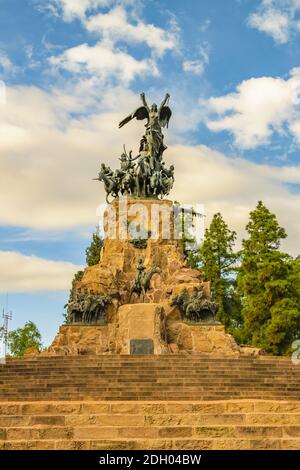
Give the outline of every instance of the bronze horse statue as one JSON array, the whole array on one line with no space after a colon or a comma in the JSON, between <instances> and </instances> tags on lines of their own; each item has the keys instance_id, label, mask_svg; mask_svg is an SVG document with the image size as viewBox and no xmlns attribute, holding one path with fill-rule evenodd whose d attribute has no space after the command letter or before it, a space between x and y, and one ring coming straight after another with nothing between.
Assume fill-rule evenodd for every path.
<instances>
[{"instance_id":1,"label":"bronze horse statue","mask_svg":"<svg viewBox=\"0 0 300 470\"><path fill-rule=\"evenodd\" d=\"M142 294L142 301L144 304L145 300L146 293L150 288L150 283L152 278L154 274L159 274L161 271L161 269L157 267L153 267L147 272L139 272L136 277L131 286L129 299L129 303L131 303L131 300L134 293L135 293L140 297Z\"/></svg>"}]
</instances>

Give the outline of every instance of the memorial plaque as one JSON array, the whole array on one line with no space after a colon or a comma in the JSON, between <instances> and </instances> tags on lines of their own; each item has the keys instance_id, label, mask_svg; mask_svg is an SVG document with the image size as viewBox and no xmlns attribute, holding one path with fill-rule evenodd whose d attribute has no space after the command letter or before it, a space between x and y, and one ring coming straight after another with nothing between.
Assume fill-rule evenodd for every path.
<instances>
[{"instance_id":1,"label":"memorial plaque","mask_svg":"<svg viewBox=\"0 0 300 470\"><path fill-rule=\"evenodd\" d=\"M130 344L130 354L135 355L143 355L154 354L154 344L152 339L131 339Z\"/></svg>"}]
</instances>

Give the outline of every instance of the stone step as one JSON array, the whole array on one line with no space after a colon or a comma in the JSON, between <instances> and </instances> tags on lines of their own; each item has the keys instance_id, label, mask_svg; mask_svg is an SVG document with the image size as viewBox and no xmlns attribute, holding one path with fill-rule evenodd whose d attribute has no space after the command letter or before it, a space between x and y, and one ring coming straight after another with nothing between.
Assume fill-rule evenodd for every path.
<instances>
[{"instance_id":1,"label":"stone step","mask_svg":"<svg viewBox=\"0 0 300 470\"><path fill-rule=\"evenodd\" d=\"M299 383L293 383L276 382L276 383L253 380L252 379L240 381L235 380L221 381L189 380L176 383L170 383L167 381L141 381L138 377L133 380L119 380L114 382L107 380L83 382L67 381L63 381L43 380L14 382L1 384L0 388L4 390L6 386L11 388L18 387L32 388L33 387L46 389L49 388L61 387L82 388L105 388L109 387L113 388L118 387L121 389L128 386L129 387L164 388L166 389L174 387L187 388L190 386L198 386L202 388L208 389L212 387L217 388L218 386L234 388L238 388L252 386L266 389L270 388L279 389L299 389Z\"/></svg>"},{"instance_id":2,"label":"stone step","mask_svg":"<svg viewBox=\"0 0 300 470\"><path fill-rule=\"evenodd\" d=\"M52 367L54 360L56 367L85 367L85 364L89 369L100 367L113 367L117 366L130 367L139 367L146 364L149 367L163 368L176 365L176 367L212 367L216 368L231 367L244 368L256 366L261 368L274 367L281 368L285 366L293 368L293 365L289 359L268 362L258 359L250 361L246 361L234 359L227 361L220 357L218 361L211 359L205 360L200 357L196 360L192 360L190 356L185 356L184 360L178 361L175 357L171 356L173 358L167 361L148 359L149 356L137 356L141 359L135 360L131 360L132 356L128 356L128 360L121 361L113 359L106 362L95 360L93 355L89 361L79 359L74 361L71 357L68 360L60 361L55 356L45 361L25 361L20 359L12 361L7 360L5 364L0 364L0 369L18 367L32 368L37 367Z\"/></svg>"},{"instance_id":3,"label":"stone step","mask_svg":"<svg viewBox=\"0 0 300 470\"><path fill-rule=\"evenodd\" d=\"M195 383L178 384L177 386L170 384L165 384L139 383L133 384L129 382L115 384L107 382L100 384L85 384L80 385L72 384L49 384L45 385L41 384L22 384L10 386L8 385L0 388L0 397L6 393L25 393L29 391L37 393L43 392L48 393L97 393L99 394L112 391L123 393L144 391L145 392L168 393L172 391L179 393L187 393L192 391L206 393L214 392L219 394L223 392L240 393L257 391L257 393L264 392L268 394L273 392L286 394L295 393L299 394L300 388L299 386L286 385L278 386L270 384L258 384L254 382L239 384L224 384L220 383L215 384Z\"/></svg>"},{"instance_id":4,"label":"stone step","mask_svg":"<svg viewBox=\"0 0 300 470\"><path fill-rule=\"evenodd\" d=\"M136 374L134 375L117 375L112 376L102 375L93 375L83 374L79 376L70 376L67 374L59 374L45 375L41 376L37 374L35 375L32 374L28 376L21 375L8 377L1 377L0 384L10 383L27 382L50 381L55 382L70 381L84 383L87 378L96 383L100 383L104 381L117 382L134 382L138 381L168 383L170 380L174 383L183 383L192 381L218 383L235 382L239 383L252 381L256 381L262 383L288 383L300 384L300 377L289 377L274 375L267 376L247 375L228 375L220 376L196 374L178 377L173 374L158 375L154 374L149 376Z\"/></svg>"},{"instance_id":5,"label":"stone step","mask_svg":"<svg viewBox=\"0 0 300 470\"><path fill-rule=\"evenodd\" d=\"M33 382L24 382L8 384L1 385L0 390L5 390L6 385L12 390L16 388L19 390L25 389L48 390L53 389L70 388L74 390L99 389L105 390L106 388L125 390L129 387L135 388L158 389L172 389L177 387L181 389L187 389L190 387L197 387L204 390L217 389L221 387L225 390L228 388L232 390L253 387L257 389L272 390L299 390L299 384L295 384L291 383L287 384L282 383L266 383L253 380L242 382L231 381L227 382L220 382L190 381L174 384L170 384L167 382L154 382L156 381L147 382L139 381L137 377L136 382L128 381L123 381L111 382L109 381L89 382L78 384L74 382L47 382L43 381Z\"/></svg>"},{"instance_id":6,"label":"stone step","mask_svg":"<svg viewBox=\"0 0 300 470\"><path fill-rule=\"evenodd\" d=\"M150 369L144 366L144 368L136 369L129 372L121 367L116 368L109 371L104 371L100 369L89 370L79 369L73 370L68 368L62 369L58 369L54 368L46 370L17 370L5 371L3 374L0 370L0 379L4 378L21 377L27 378L31 376L35 377L36 376L44 377L53 376L61 376L61 375L73 377L81 377L86 376L90 377L94 376L98 378L105 377L132 377L138 374L138 375L148 377L166 377L175 376L179 378L192 376L217 378L236 377L255 377L259 378L268 377L289 378L298 380L300 376L300 369L291 371L291 372L279 369L277 370L270 369L266 371L236 370L229 369L222 371L217 371L213 369L209 370L200 370L194 369L189 371L185 369L181 370L171 368L164 370Z\"/></svg>"},{"instance_id":7,"label":"stone step","mask_svg":"<svg viewBox=\"0 0 300 470\"><path fill-rule=\"evenodd\" d=\"M104 370L100 368L86 369L88 368L71 368L67 367L63 368L59 368L54 366L51 368L34 368L36 369L22 368L18 369L14 368L4 370L0 370L0 376L11 376L14 374L28 375L35 374L47 375L53 373L69 373L72 375L80 375L84 374L89 375L97 374L98 375L107 375L107 376L116 374L121 375L134 375L137 373L144 375L151 374L164 375L173 373L178 376L196 374L210 375L214 374L222 376L237 374L259 376L271 376L275 374L279 374L286 377L293 376L299 376L299 370L294 369L290 370L279 368L280 369L271 368L260 370L254 367L251 369L237 369L231 368L219 370L211 368L210 369L188 368L175 368L171 367L162 369L156 368L151 368L144 365L144 367L128 369L122 367L122 366Z\"/></svg>"},{"instance_id":8,"label":"stone step","mask_svg":"<svg viewBox=\"0 0 300 470\"><path fill-rule=\"evenodd\" d=\"M52 364L52 366L42 367L37 366L33 367L19 366L2 367L0 370L1 374L10 374L14 372L27 373L35 372L46 373L53 371L69 371L73 373L83 372L88 373L99 372L108 374L113 373L117 370L122 370L124 373L133 374L137 371L143 371L146 366L146 371L165 373L171 370L180 372L186 373L206 373L214 371L216 373L253 373L257 374L277 372L281 371L287 375L296 371L295 366L290 369L283 367L278 367L270 366L266 368L252 366L247 368L239 367L230 367L224 368L208 367L186 366L175 367L175 365L163 367L158 367L146 365L127 367L120 365L111 366L106 368L99 366L99 367L69 366L67 365L64 367Z\"/></svg>"},{"instance_id":9,"label":"stone step","mask_svg":"<svg viewBox=\"0 0 300 470\"><path fill-rule=\"evenodd\" d=\"M54 424L34 426L0 428L0 441L31 440L64 439L72 439L76 440L89 439L107 439L130 438L148 438L152 439L165 438L221 438L219 437L242 438L252 437L260 438L264 437L271 438L300 438L300 426L294 425L284 426L286 425L240 425L238 420L231 418L231 425L222 423L206 425L201 425L197 423L193 425L180 425L172 424L164 426L152 425L147 424L137 426L131 425L127 425L123 426L115 425L108 426L104 425L97 425L55 426Z\"/></svg>"},{"instance_id":10,"label":"stone step","mask_svg":"<svg viewBox=\"0 0 300 470\"><path fill-rule=\"evenodd\" d=\"M291 386L300 386L300 380L297 378L291 378L274 376L268 377L247 376L217 377L195 375L187 377L177 377L173 375L167 376L156 376L148 377L136 375L134 376L113 376L115 377L99 376L101 377L84 375L80 377L72 377L61 375L55 375L42 377L38 376L3 378L0 382L0 386L9 385L15 385L27 383L35 384L42 383L46 384L47 383L57 384L64 383L75 383L79 385L89 383L99 384L104 383L137 383L166 384L170 383L174 384L201 383L214 385L225 384L240 384L253 382L258 384L262 384L278 386L282 385Z\"/></svg>"},{"instance_id":11,"label":"stone step","mask_svg":"<svg viewBox=\"0 0 300 470\"><path fill-rule=\"evenodd\" d=\"M230 368L221 370L213 369L200 369L195 367L191 369L187 368L173 368L171 367L162 369L156 368L151 368L144 365L144 367L128 369L121 367L117 367L106 370L99 368L90 369L84 368L59 368L54 366L51 368L40 368L30 369L26 368L5 370L0 370L0 376L11 376L14 374L20 374L26 376L33 374L47 375L53 373L68 373L71 375L94 375L92 374L112 376L116 374L121 375L134 375L137 373L143 375L151 375L155 374L164 376L173 373L179 376L200 375L218 375L216 376L237 375L270 376L279 374L286 377L292 376L299 377L299 369L293 368L295 369L289 371L283 368L277 369L273 368L269 368L265 370L260 370L254 367L251 369L238 369Z\"/></svg>"},{"instance_id":12,"label":"stone step","mask_svg":"<svg viewBox=\"0 0 300 470\"><path fill-rule=\"evenodd\" d=\"M151 370L147 369L147 373L141 369L137 369L131 372L117 368L114 370L107 372L95 369L94 371L87 371L78 369L74 371L66 368L67 369L55 369L40 371L42 370L16 371L6 372L0 375L1 380L16 377L25 377L23 378L36 377L61 376L61 375L73 377L82 377L84 376L101 378L102 377L132 377L136 375L148 377L166 377L174 376L179 378L182 377L186 378L192 376L197 377L209 377L213 378L240 377L268 378L275 377L299 380L300 371L294 371L290 373L281 370L257 371L256 372L240 370L229 370L220 372L218 371L210 370L200 371L202 370L183 371L170 369L165 371Z\"/></svg>"},{"instance_id":13,"label":"stone step","mask_svg":"<svg viewBox=\"0 0 300 470\"><path fill-rule=\"evenodd\" d=\"M60 400L65 402L69 401L86 400L113 401L117 402L125 400L134 402L135 401L153 400L162 401L168 399L168 394L140 394L128 395L116 393L110 393L106 395L102 395L101 397L90 394L78 395L80 394L70 395L53 394L47 397L40 395L29 393L26 395L22 395L22 399L19 395L8 395L3 397L4 400L11 401L20 401L18 402L27 401L29 402L33 400L40 401L47 399L56 401ZM231 400L232 399L266 399L266 394L249 393L241 395L232 393L228 394L221 394L218 396L215 394L188 394L185 399L196 400L219 400L221 401L225 399ZM282 396L281 394L274 394L267 396L267 399L278 400L296 399L299 395ZM172 400L177 401L182 399L182 396L180 394L172 396Z\"/></svg>"},{"instance_id":14,"label":"stone step","mask_svg":"<svg viewBox=\"0 0 300 470\"><path fill-rule=\"evenodd\" d=\"M107 401L103 402L93 401L74 401L66 403L60 401L42 402L33 401L28 403L0 402L0 416L15 415L52 415L57 413L65 415L80 414L142 414L146 415L161 414L191 414L236 413L250 413L261 414L265 413L282 414L300 414L300 400L279 401L275 400L228 400L224 401L182 401L172 402L168 401L160 402L154 402L150 401L132 403L125 401L121 401L117 403Z\"/></svg>"},{"instance_id":15,"label":"stone step","mask_svg":"<svg viewBox=\"0 0 300 470\"><path fill-rule=\"evenodd\" d=\"M168 401L162 402L60 402L0 403L0 450L72 449L131 450L135 449L148 450L154 449L171 450L180 449L184 450L227 449L300 449L300 401L232 400L224 400L220 402L203 401L173 402Z\"/></svg>"},{"instance_id":16,"label":"stone step","mask_svg":"<svg viewBox=\"0 0 300 470\"><path fill-rule=\"evenodd\" d=\"M285 371L287 374L297 369L297 366L285 367L285 364L276 365L272 364L265 366L258 364L253 364L245 366L241 365L216 366L216 365L203 366L202 364L190 364L190 363L179 365L175 363L163 365L159 364L132 364L128 365L118 364L110 364L105 367L102 365L94 365L74 364L55 364L53 359L52 364L42 365L37 364L33 366L27 364L7 365L8 366L1 365L0 369L1 373L10 373L13 371L23 372L25 373L29 371L38 371L45 372L53 370L69 370L73 372L80 371L84 371L91 373L94 371L101 371L108 373L118 370L122 370L128 373L133 373L146 367L146 370L153 371L165 372L171 369L176 371L179 370L183 372L186 370L189 372L208 372L213 371L222 373L230 371L239 372L256 372L258 373L272 371Z\"/></svg>"},{"instance_id":17,"label":"stone step","mask_svg":"<svg viewBox=\"0 0 300 470\"><path fill-rule=\"evenodd\" d=\"M182 359L188 356L194 358L200 357L205 360L218 360L221 356L226 361L230 361L233 357L220 354L219 356L211 356L210 354L193 352L191 353L179 353L172 354L168 354L152 356L147 355L143 356L154 360L160 360L161 356L164 360L168 360L171 357ZM81 356L76 355L64 356L54 356L60 358L58 360L65 360L69 358L78 358L78 357L82 360L88 359L92 357L98 357L98 360L105 360L109 361L111 357L121 360L127 360L128 356L127 354L120 354L116 355L112 354L105 354L99 357L99 356L92 354L86 354ZM38 356L8 357L7 360L12 362L15 361L45 361L50 360L53 356L45 355L47 356L40 355ZM255 356L257 357L245 355L240 356L242 360L246 361L258 359L264 361L271 361L275 359L286 360L286 357L282 356L275 356L264 354L266 355ZM140 356L133 356L133 360L138 360Z\"/></svg>"},{"instance_id":18,"label":"stone step","mask_svg":"<svg viewBox=\"0 0 300 470\"><path fill-rule=\"evenodd\" d=\"M179 395L182 394L182 400L189 400L189 393L203 395L215 395L219 397L224 393L224 395L235 394L240 395L240 399L247 393L251 394L256 393L259 395L266 394L263 398L267 399L273 394L285 396L290 399L293 394L299 399L300 388L282 388L278 387L270 388L254 386L232 387L230 386L217 389L213 386L207 387L196 385L192 385L184 387L177 387L176 389L172 387L155 387L149 386L147 387L139 385L127 387L122 387L118 386L112 387L108 385L100 387L66 387L62 386L58 387L22 387L11 388L0 391L0 400L6 395L20 395L29 393L40 394L44 393L45 397L55 394L62 396L70 394L74 395L73 399L76 398L76 394L83 395L92 394L100 400L102 395L107 395L110 393L117 393L121 395L136 394L168 394L172 400L173 394Z\"/></svg>"},{"instance_id":19,"label":"stone step","mask_svg":"<svg viewBox=\"0 0 300 470\"><path fill-rule=\"evenodd\" d=\"M147 439L143 438L139 439L126 439L62 440L29 440L4 441L0 442L0 450L97 450L176 450L275 450L299 450L300 446L300 438L294 438L283 439L273 438L257 438L253 439L249 438L242 439L230 438L191 438L169 439Z\"/></svg>"},{"instance_id":20,"label":"stone step","mask_svg":"<svg viewBox=\"0 0 300 470\"><path fill-rule=\"evenodd\" d=\"M4 435L7 428L14 429L31 429L35 428L42 429L47 426L59 427L82 426L153 426L204 426L218 426L222 427L235 425L253 427L253 432L260 427L264 426L286 428L286 432L295 433L300 436L300 414L264 413L247 413L246 415L235 413L210 414L192 413L184 415L182 414L157 414L153 415L141 414L86 414L54 415L0 415L0 436Z\"/></svg>"}]
</instances>

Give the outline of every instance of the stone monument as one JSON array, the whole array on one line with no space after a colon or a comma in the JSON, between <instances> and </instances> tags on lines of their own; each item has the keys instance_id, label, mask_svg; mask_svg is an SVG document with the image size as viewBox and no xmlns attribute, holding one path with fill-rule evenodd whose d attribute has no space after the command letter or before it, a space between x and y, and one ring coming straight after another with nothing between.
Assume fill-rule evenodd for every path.
<instances>
[{"instance_id":1,"label":"stone monument","mask_svg":"<svg viewBox=\"0 0 300 470\"><path fill-rule=\"evenodd\" d=\"M138 154L134 157L132 151L127 152L125 146L120 157L120 168L115 170L102 163L97 179L104 184L108 204L104 217L104 228L105 238L99 264L86 268L81 279L75 282L73 295L67 306L67 323L63 325L50 348L43 355L104 354L164 354L202 352L208 354L237 355L240 351L233 339L215 319L218 306L211 297L209 282L205 282L200 271L189 267L185 261L182 241L177 235L174 202L163 198L170 193L174 183L174 166L167 167L163 157L167 148L164 142L163 129L167 128L172 114L169 104L170 94L166 95L160 105L153 104L149 107L144 93L141 93L142 106L120 122L119 129L133 120L146 120L145 132L141 139Z\"/></svg>"}]
</instances>

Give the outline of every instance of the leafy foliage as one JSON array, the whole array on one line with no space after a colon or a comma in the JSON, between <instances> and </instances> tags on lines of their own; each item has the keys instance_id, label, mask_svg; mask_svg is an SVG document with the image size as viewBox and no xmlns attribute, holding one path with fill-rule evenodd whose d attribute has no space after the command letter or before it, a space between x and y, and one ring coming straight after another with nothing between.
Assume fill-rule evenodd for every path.
<instances>
[{"instance_id":1,"label":"leafy foliage","mask_svg":"<svg viewBox=\"0 0 300 470\"><path fill-rule=\"evenodd\" d=\"M41 350L42 346L42 338L40 333L36 325L32 321L28 321L23 328L18 328L8 333L8 345L10 352L13 356L23 356L26 350L27 349L32 347Z\"/></svg>"},{"instance_id":2,"label":"leafy foliage","mask_svg":"<svg viewBox=\"0 0 300 470\"><path fill-rule=\"evenodd\" d=\"M103 246L103 240L99 234L99 230L97 228L97 230L93 235L92 241L90 245L86 250L86 260L87 266L93 266L99 263L100 259L100 253Z\"/></svg>"},{"instance_id":3,"label":"leafy foliage","mask_svg":"<svg viewBox=\"0 0 300 470\"><path fill-rule=\"evenodd\" d=\"M300 336L300 312L299 308L300 294L300 261L292 259L288 254L279 251L281 241L287 237L285 230L279 226L276 216L269 211L260 200L255 210L250 213L250 219L246 228L249 235L248 240L243 240L242 261L237 280L238 284L238 291L242 297L242 316L244 321L242 337L243 341L261 347L274 354L287 354L290 350L292 341Z\"/></svg>"},{"instance_id":4,"label":"leafy foliage","mask_svg":"<svg viewBox=\"0 0 300 470\"><path fill-rule=\"evenodd\" d=\"M208 229L205 230L205 236L203 244L198 253L198 264L206 279L210 281L212 290L214 292L216 301L219 305L219 310L216 318L228 327L231 325L233 318L239 313L238 309L239 301L238 297L234 289L235 280L234 275L236 271L236 264L239 256L233 250L236 238L236 233L230 230L223 219L221 213L217 213L213 217L212 221Z\"/></svg>"}]
</instances>

